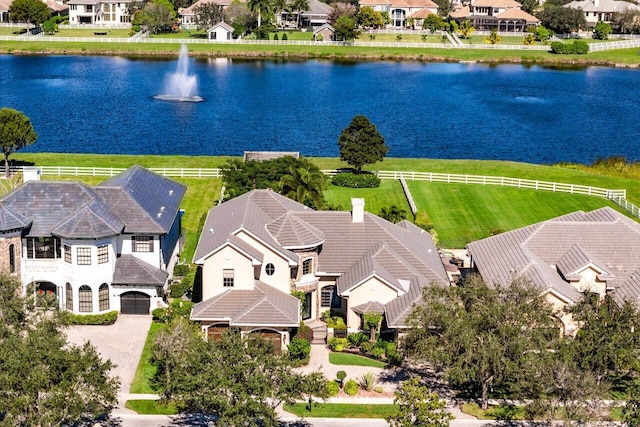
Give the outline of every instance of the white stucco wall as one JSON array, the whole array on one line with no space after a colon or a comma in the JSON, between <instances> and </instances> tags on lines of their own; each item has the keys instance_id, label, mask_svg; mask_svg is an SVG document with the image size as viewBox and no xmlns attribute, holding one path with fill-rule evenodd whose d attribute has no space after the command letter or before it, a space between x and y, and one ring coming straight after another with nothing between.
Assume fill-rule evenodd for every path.
<instances>
[{"instance_id":1,"label":"white stucco wall","mask_svg":"<svg viewBox=\"0 0 640 427\"><path fill-rule=\"evenodd\" d=\"M349 330L357 330L361 329L361 324L360 315L352 311L351 308L372 301L377 301L384 305L397 297L398 295L397 291L374 277L373 277L350 291L348 299L347 324Z\"/></svg>"},{"instance_id":2,"label":"white stucco wall","mask_svg":"<svg viewBox=\"0 0 640 427\"><path fill-rule=\"evenodd\" d=\"M250 290L254 288L254 270L251 259L231 246L225 246L215 253L205 259L202 268L203 277L202 275L203 301L204 301L231 288L223 286L223 269L234 269L234 285L233 289L239 289Z\"/></svg>"}]
</instances>

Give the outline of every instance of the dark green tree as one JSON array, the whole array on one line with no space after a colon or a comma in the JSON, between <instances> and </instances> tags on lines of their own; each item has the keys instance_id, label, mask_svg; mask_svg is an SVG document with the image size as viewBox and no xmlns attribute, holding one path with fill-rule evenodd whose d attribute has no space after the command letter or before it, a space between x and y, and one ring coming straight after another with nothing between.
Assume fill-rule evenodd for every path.
<instances>
[{"instance_id":1,"label":"dark green tree","mask_svg":"<svg viewBox=\"0 0 640 427\"><path fill-rule=\"evenodd\" d=\"M622 411L623 419L624 424L628 427L640 427L640 396L637 389L633 389L629 394L627 401Z\"/></svg>"},{"instance_id":2,"label":"dark green tree","mask_svg":"<svg viewBox=\"0 0 640 427\"><path fill-rule=\"evenodd\" d=\"M135 12L134 16L133 25L139 25L148 27L150 33L155 34L169 32L171 31L175 22L176 16L173 6L168 0L153 0L153 1L146 3L142 9Z\"/></svg>"},{"instance_id":3,"label":"dark green tree","mask_svg":"<svg viewBox=\"0 0 640 427\"><path fill-rule=\"evenodd\" d=\"M194 8L195 19L195 23L198 29L206 31L213 26L224 20L224 16L223 7L217 3L207 2L199 5Z\"/></svg>"},{"instance_id":4,"label":"dark green tree","mask_svg":"<svg viewBox=\"0 0 640 427\"><path fill-rule=\"evenodd\" d=\"M479 276L469 275L460 286L443 287L432 286L425 289L421 304L417 305L410 317L411 329L407 338L407 348L410 355L433 364L438 370L443 370L451 386L479 397L483 408L487 408L490 389L508 389L514 380L523 372L526 362L545 354L559 334L553 310L539 294L539 292L526 283L517 280L506 286L499 285L488 286Z\"/></svg>"},{"instance_id":5,"label":"dark green tree","mask_svg":"<svg viewBox=\"0 0 640 427\"><path fill-rule=\"evenodd\" d=\"M367 117L362 115L356 115L348 126L342 130L338 140L338 144L340 148L340 159L346 162L360 172L363 166L372 164L378 161L382 161L390 148L385 144L385 139Z\"/></svg>"},{"instance_id":6,"label":"dark green tree","mask_svg":"<svg viewBox=\"0 0 640 427\"><path fill-rule=\"evenodd\" d=\"M601 21L596 24L596 25L593 30L594 38L601 40L607 40L612 32L612 29L610 24Z\"/></svg>"},{"instance_id":7,"label":"dark green tree","mask_svg":"<svg viewBox=\"0 0 640 427\"><path fill-rule=\"evenodd\" d=\"M543 10L539 12L537 16L541 21L542 25L556 33L563 34L567 34L581 29L586 27L586 21L583 10L568 8L551 4L545 4Z\"/></svg>"},{"instance_id":8,"label":"dark green tree","mask_svg":"<svg viewBox=\"0 0 640 427\"><path fill-rule=\"evenodd\" d=\"M391 427L411 427L415 426L428 427L448 427L453 417L450 413L446 411L446 402L440 399L437 393L431 393L427 387L421 384L417 377L414 377L409 380L402 382L399 388L395 393L394 403L400 407L396 415L385 417Z\"/></svg>"},{"instance_id":9,"label":"dark green tree","mask_svg":"<svg viewBox=\"0 0 640 427\"><path fill-rule=\"evenodd\" d=\"M95 349L89 344L79 347L68 344L62 328L62 320L54 305L34 307L34 301L21 297L20 284L13 278L1 276L0 281L0 377L0 407L3 413L5 425L31 426L93 424L99 416L108 415L117 401L116 397L119 380L110 376L110 371L113 367L110 361L103 362Z\"/></svg>"},{"instance_id":10,"label":"dark green tree","mask_svg":"<svg viewBox=\"0 0 640 427\"><path fill-rule=\"evenodd\" d=\"M337 38L346 42L354 39L361 33L356 27L356 19L346 15L341 15L336 21L333 25L335 30L335 34Z\"/></svg>"},{"instance_id":11,"label":"dark green tree","mask_svg":"<svg viewBox=\"0 0 640 427\"><path fill-rule=\"evenodd\" d=\"M438 6L438 15L445 18L449 16L449 14L453 11L454 7L453 1L451 0L434 0L434 1Z\"/></svg>"},{"instance_id":12,"label":"dark green tree","mask_svg":"<svg viewBox=\"0 0 640 427\"><path fill-rule=\"evenodd\" d=\"M271 343L256 335L243 336L237 331L229 331L216 341L205 341L191 326L185 325L187 320L179 319L154 343L153 353L159 367L157 377L165 385L163 397L174 401L180 411L220 416L216 425L241 426L279 426L275 408L282 403L290 403L301 396L310 395L324 396L324 377L319 373L305 375L294 372L286 355L275 354ZM180 348L181 354L177 355L175 351L166 351L171 347ZM180 328L180 331L171 331L171 328ZM190 332L182 333L191 328Z\"/></svg>"},{"instance_id":13,"label":"dark green tree","mask_svg":"<svg viewBox=\"0 0 640 427\"><path fill-rule=\"evenodd\" d=\"M13 22L26 22L28 30L32 23L37 26L45 22L51 15L46 3L40 0L14 0L9 7L9 16Z\"/></svg>"},{"instance_id":14,"label":"dark green tree","mask_svg":"<svg viewBox=\"0 0 640 427\"><path fill-rule=\"evenodd\" d=\"M438 15L430 14L423 21L423 29L428 29L432 32L435 32L437 30L444 30L446 27L445 23L442 17Z\"/></svg>"},{"instance_id":15,"label":"dark green tree","mask_svg":"<svg viewBox=\"0 0 640 427\"><path fill-rule=\"evenodd\" d=\"M367 29L370 28L381 28L385 25L384 20L380 12L376 11L371 6L365 6L361 7L357 15L357 21L360 26Z\"/></svg>"},{"instance_id":16,"label":"dark green tree","mask_svg":"<svg viewBox=\"0 0 640 427\"><path fill-rule=\"evenodd\" d=\"M407 218L407 212L403 209L400 208L396 205L392 205L387 207L382 207L378 215L379 216L395 224Z\"/></svg>"},{"instance_id":17,"label":"dark green tree","mask_svg":"<svg viewBox=\"0 0 640 427\"><path fill-rule=\"evenodd\" d=\"M521 9L527 12L528 13L532 14L535 10L540 4L537 0L517 0L521 5Z\"/></svg>"},{"instance_id":18,"label":"dark green tree","mask_svg":"<svg viewBox=\"0 0 640 427\"><path fill-rule=\"evenodd\" d=\"M29 118L25 116L22 112L9 108L2 108L0 111L0 146L3 152L5 163L5 176L9 178L9 156L16 151L32 144L37 140L38 136L33 127Z\"/></svg>"}]
</instances>

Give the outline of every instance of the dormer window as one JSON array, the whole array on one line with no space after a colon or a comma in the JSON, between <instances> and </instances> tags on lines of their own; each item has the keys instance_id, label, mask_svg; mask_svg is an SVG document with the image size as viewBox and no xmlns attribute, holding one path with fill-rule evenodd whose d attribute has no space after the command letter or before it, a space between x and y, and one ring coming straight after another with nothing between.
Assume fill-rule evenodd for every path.
<instances>
[{"instance_id":1,"label":"dormer window","mask_svg":"<svg viewBox=\"0 0 640 427\"><path fill-rule=\"evenodd\" d=\"M303 261L302 268L302 273L303 275L312 274L313 270L313 260L312 258L308 258Z\"/></svg>"}]
</instances>

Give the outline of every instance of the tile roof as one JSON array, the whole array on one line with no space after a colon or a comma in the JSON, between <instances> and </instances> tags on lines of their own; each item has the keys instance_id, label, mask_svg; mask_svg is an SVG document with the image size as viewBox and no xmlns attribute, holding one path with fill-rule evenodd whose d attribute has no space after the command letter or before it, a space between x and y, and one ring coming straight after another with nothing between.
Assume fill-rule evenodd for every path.
<instances>
[{"instance_id":1,"label":"tile roof","mask_svg":"<svg viewBox=\"0 0 640 427\"><path fill-rule=\"evenodd\" d=\"M115 236L121 234L124 228L124 223L104 202L94 199L87 204L75 212L69 217L55 227L50 233L60 237L72 239L75 238L81 239L85 238L96 239L101 239Z\"/></svg>"},{"instance_id":2,"label":"tile roof","mask_svg":"<svg viewBox=\"0 0 640 427\"><path fill-rule=\"evenodd\" d=\"M234 28L230 25L226 23L223 21L220 22L214 25L208 29L208 32L210 32L219 27L224 29L229 32L233 32L234 30Z\"/></svg>"},{"instance_id":3,"label":"tile roof","mask_svg":"<svg viewBox=\"0 0 640 427\"><path fill-rule=\"evenodd\" d=\"M432 7L425 7L411 14L411 17L421 19L427 18L430 15L435 14ZM437 9L437 4L435 7L436 11Z\"/></svg>"},{"instance_id":4,"label":"tile roof","mask_svg":"<svg viewBox=\"0 0 640 427\"><path fill-rule=\"evenodd\" d=\"M625 10L636 11L640 11L640 6L631 2L614 0L598 0L597 2L593 0L575 0L566 4L565 7L576 9L580 9L586 12L624 12Z\"/></svg>"},{"instance_id":5,"label":"tile roof","mask_svg":"<svg viewBox=\"0 0 640 427\"><path fill-rule=\"evenodd\" d=\"M211 3L226 7L230 6L233 0L199 0L191 5L179 11L179 15L185 16L186 15L195 15L194 10L200 6Z\"/></svg>"},{"instance_id":6,"label":"tile roof","mask_svg":"<svg viewBox=\"0 0 640 427\"><path fill-rule=\"evenodd\" d=\"M471 3L473 7L482 7L503 8L521 8L522 4L514 0L475 0Z\"/></svg>"},{"instance_id":7,"label":"tile roof","mask_svg":"<svg viewBox=\"0 0 640 427\"><path fill-rule=\"evenodd\" d=\"M465 18L470 16L470 10L469 6L465 6L458 9L456 9L450 13L450 17L455 18Z\"/></svg>"},{"instance_id":8,"label":"tile roof","mask_svg":"<svg viewBox=\"0 0 640 427\"><path fill-rule=\"evenodd\" d=\"M296 249L317 247L324 242L324 234L316 228L296 217L292 212L288 211L270 223L266 225L267 230L280 245L288 249Z\"/></svg>"},{"instance_id":9,"label":"tile roof","mask_svg":"<svg viewBox=\"0 0 640 427\"><path fill-rule=\"evenodd\" d=\"M351 308L353 311L359 314L372 313L378 313L382 314L385 310L384 306L380 303L376 301L371 301Z\"/></svg>"},{"instance_id":10,"label":"tile roof","mask_svg":"<svg viewBox=\"0 0 640 427\"><path fill-rule=\"evenodd\" d=\"M636 273L640 267L640 224L608 207L586 213L581 211L470 243L467 247L480 273L486 281L508 283L513 277L524 276L542 290L554 290L572 301L579 299L580 295L569 283L564 280L554 267L568 271L587 260L610 273L602 278L607 280L607 286L615 289L613 295L619 302L631 296L635 299L638 294L633 295L636 284Z\"/></svg>"},{"instance_id":11,"label":"tile roof","mask_svg":"<svg viewBox=\"0 0 640 427\"><path fill-rule=\"evenodd\" d=\"M113 285L138 285L161 286L165 284L168 275L169 274L145 262L132 255L125 254L120 256L116 259L115 268L112 281Z\"/></svg>"},{"instance_id":12,"label":"tile roof","mask_svg":"<svg viewBox=\"0 0 640 427\"><path fill-rule=\"evenodd\" d=\"M300 301L295 297L281 292L257 280L253 290L246 290L230 289L216 296L195 305L192 310L191 319L196 320L222 320L229 321L231 326L284 326L293 327L298 326L300 321L299 308Z\"/></svg>"},{"instance_id":13,"label":"tile roof","mask_svg":"<svg viewBox=\"0 0 640 427\"><path fill-rule=\"evenodd\" d=\"M536 23L541 21L534 16L533 16L526 12L518 8L510 8L496 16L499 19L503 19L524 20L528 23Z\"/></svg>"},{"instance_id":14,"label":"tile roof","mask_svg":"<svg viewBox=\"0 0 640 427\"><path fill-rule=\"evenodd\" d=\"M31 225L32 221L28 218L14 211L5 204L0 202L0 232L7 232L25 229Z\"/></svg>"}]
</instances>

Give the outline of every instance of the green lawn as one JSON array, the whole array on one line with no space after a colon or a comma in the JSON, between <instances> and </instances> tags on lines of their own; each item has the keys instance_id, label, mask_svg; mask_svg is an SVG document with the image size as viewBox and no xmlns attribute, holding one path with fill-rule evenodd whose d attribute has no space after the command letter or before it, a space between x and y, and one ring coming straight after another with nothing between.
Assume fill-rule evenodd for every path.
<instances>
[{"instance_id":1,"label":"green lawn","mask_svg":"<svg viewBox=\"0 0 640 427\"><path fill-rule=\"evenodd\" d=\"M329 357L329 362L335 365L356 366L360 366L381 368L385 368L387 366L383 362L357 355L348 353L330 352Z\"/></svg>"},{"instance_id":2,"label":"green lawn","mask_svg":"<svg viewBox=\"0 0 640 427\"><path fill-rule=\"evenodd\" d=\"M324 403L319 403L313 406L311 411L309 411L306 403L297 403L293 405L284 405L284 409L288 412L300 417L309 418L313 417L324 418L383 418L387 416L396 414L399 406L391 404L346 404Z\"/></svg>"},{"instance_id":3,"label":"green lawn","mask_svg":"<svg viewBox=\"0 0 640 427\"><path fill-rule=\"evenodd\" d=\"M111 38L126 38L130 37L130 30L126 29L107 29L103 30L99 29L59 29L55 34L49 35L45 35L45 37L91 37L102 38L106 37ZM107 35L96 35L95 32L107 32Z\"/></svg>"},{"instance_id":4,"label":"green lawn","mask_svg":"<svg viewBox=\"0 0 640 427\"><path fill-rule=\"evenodd\" d=\"M138 364L132 384L129 392L139 394L153 394L159 392L151 386L151 380L157 371L157 368L151 362L151 346L158 332L164 325L153 322L155 323L152 323L147 337L145 343L140 360Z\"/></svg>"},{"instance_id":5,"label":"green lawn","mask_svg":"<svg viewBox=\"0 0 640 427\"><path fill-rule=\"evenodd\" d=\"M406 211L408 219L412 219L411 211L403 192L399 181L389 180L382 180L379 188L373 188L359 189L339 187L330 184L324 195L327 202L335 206L341 206L341 210L351 210L351 198L365 198L365 209L370 212L377 214L380 212L381 208L395 205Z\"/></svg>"},{"instance_id":6,"label":"green lawn","mask_svg":"<svg viewBox=\"0 0 640 427\"><path fill-rule=\"evenodd\" d=\"M134 411L138 414L151 415L174 415L178 414L175 404L171 402L165 403L159 400L128 400L125 404L126 408Z\"/></svg>"},{"instance_id":7,"label":"green lawn","mask_svg":"<svg viewBox=\"0 0 640 427\"><path fill-rule=\"evenodd\" d=\"M440 246L447 248L463 248L467 243L489 236L494 232L511 230L579 210L587 211L606 206L615 206L605 199L587 196L494 186L415 182L408 182L409 188L419 209L427 212L433 223L439 239Z\"/></svg>"}]
</instances>

